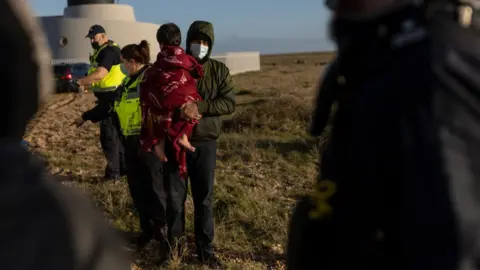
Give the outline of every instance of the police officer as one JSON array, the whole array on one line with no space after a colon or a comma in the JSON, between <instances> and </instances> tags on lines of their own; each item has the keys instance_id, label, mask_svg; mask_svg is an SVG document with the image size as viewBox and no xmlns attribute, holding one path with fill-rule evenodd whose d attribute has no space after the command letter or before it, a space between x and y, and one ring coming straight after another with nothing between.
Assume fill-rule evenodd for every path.
<instances>
[{"instance_id":1,"label":"police officer","mask_svg":"<svg viewBox=\"0 0 480 270\"><path fill-rule=\"evenodd\" d=\"M131 44L124 47L121 51L122 67L128 75L114 92L115 96L110 104L100 103L93 109L76 120L77 126L81 126L85 121L98 122L110 117L116 130L120 135L120 140L125 151L126 172L130 193L135 206L138 211L142 233L134 241L138 248L142 248L154 238L165 244L166 228L165 210L166 206L166 197L162 172L162 162L152 153L142 151L140 145L141 110L139 98L139 84L142 80L145 72L150 65L150 52L148 42L144 40L139 44Z\"/></svg>"},{"instance_id":2,"label":"police officer","mask_svg":"<svg viewBox=\"0 0 480 270\"><path fill-rule=\"evenodd\" d=\"M316 192L299 203L292 219L289 240L288 269L308 269L313 265L320 269L458 269L458 257L457 229L450 196L448 178L444 170L438 128L435 123L433 103L432 41L429 34L425 6L419 1L402 0L394 1L372 0L341 0L331 3L334 10L330 31L338 49L336 58L325 77L319 97L315 118L319 126L313 128L313 135L319 135L325 126L332 100L339 105L333 119L333 128L327 156L329 167L326 173L320 175Z\"/></svg>"},{"instance_id":3,"label":"police officer","mask_svg":"<svg viewBox=\"0 0 480 270\"><path fill-rule=\"evenodd\" d=\"M118 45L109 39L104 28L99 25L94 25L90 28L86 38L90 39L91 45L94 51L90 58L90 68L87 76L74 82L80 91L84 91L85 87L96 95L98 104L109 104L115 96L115 92L117 88L122 82L125 76L120 67L120 49ZM100 123L100 140L103 151L107 160L107 165L104 178L106 180L117 180L120 176L124 174L125 166L124 155L122 146L119 140L119 136L115 127L114 128L112 117L104 118ZM92 111L84 112L84 120L88 119Z\"/></svg>"}]
</instances>

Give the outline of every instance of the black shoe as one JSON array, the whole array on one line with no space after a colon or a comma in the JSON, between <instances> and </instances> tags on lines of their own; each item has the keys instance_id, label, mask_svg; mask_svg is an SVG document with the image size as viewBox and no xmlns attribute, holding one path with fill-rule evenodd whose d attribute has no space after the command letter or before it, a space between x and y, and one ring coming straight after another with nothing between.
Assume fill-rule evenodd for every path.
<instances>
[{"instance_id":1,"label":"black shoe","mask_svg":"<svg viewBox=\"0 0 480 270\"><path fill-rule=\"evenodd\" d=\"M203 253L203 256L199 255L200 261L201 264L210 268L215 269L226 269L226 267L224 263L217 257L213 254Z\"/></svg>"},{"instance_id":2,"label":"black shoe","mask_svg":"<svg viewBox=\"0 0 480 270\"><path fill-rule=\"evenodd\" d=\"M144 233L139 234L141 235L132 238L130 242L130 244L135 246L137 250L141 250L144 248L152 241L153 237L154 236Z\"/></svg>"}]
</instances>

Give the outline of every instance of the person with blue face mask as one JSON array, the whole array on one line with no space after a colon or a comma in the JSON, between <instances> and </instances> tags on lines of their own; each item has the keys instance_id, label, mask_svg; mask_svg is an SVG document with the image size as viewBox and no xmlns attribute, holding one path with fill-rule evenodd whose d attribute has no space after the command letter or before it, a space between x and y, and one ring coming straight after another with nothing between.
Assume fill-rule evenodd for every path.
<instances>
[{"instance_id":1,"label":"person with blue face mask","mask_svg":"<svg viewBox=\"0 0 480 270\"><path fill-rule=\"evenodd\" d=\"M200 60L204 58L208 54L209 50L208 42L206 40L200 39L192 42L190 46L191 54L191 55Z\"/></svg>"},{"instance_id":2,"label":"person with blue face mask","mask_svg":"<svg viewBox=\"0 0 480 270\"><path fill-rule=\"evenodd\" d=\"M194 218L196 251L202 264L215 268L223 265L214 254L212 244L214 236L214 226L212 206L213 202L213 190L216 162L217 139L221 130L221 123L220 116L233 113L235 109L235 101L234 88L229 70L225 64L210 58L214 42L214 31L213 26L210 22L202 21L194 21L187 32L186 47L186 53L191 55L203 66L204 76L197 80L197 89L203 100L186 104L182 107L180 115L187 119L196 119L199 115L203 116L193 131L190 141L196 152L187 152L187 170L190 178L195 214ZM175 164L172 150L166 145L166 151L168 162L164 164L165 181L171 182L171 211L167 211L172 215L168 218L169 236L175 245L181 248L185 225L184 210L187 193L187 181L181 181L177 164Z\"/></svg>"}]
</instances>

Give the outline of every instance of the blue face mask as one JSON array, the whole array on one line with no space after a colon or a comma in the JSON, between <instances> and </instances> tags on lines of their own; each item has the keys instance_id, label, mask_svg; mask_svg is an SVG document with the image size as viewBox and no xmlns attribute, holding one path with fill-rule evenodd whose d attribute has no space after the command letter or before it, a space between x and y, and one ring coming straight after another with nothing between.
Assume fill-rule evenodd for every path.
<instances>
[{"instance_id":1,"label":"blue face mask","mask_svg":"<svg viewBox=\"0 0 480 270\"><path fill-rule=\"evenodd\" d=\"M123 74L124 73L125 75L129 75L129 73L127 69L123 63L121 65L120 63L120 68Z\"/></svg>"},{"instance_id":2,"label":"blue face mask","mask_svg":"<svg viewBox=\"0 0 480 270\"><path fill-rule=\"evenodd\" d=\"M208 53L209 47L207 46L196 43L192 43L190 46L190 50L192 54L192 56L198 59L203 59Z\"/></svg>"}]
</instances>

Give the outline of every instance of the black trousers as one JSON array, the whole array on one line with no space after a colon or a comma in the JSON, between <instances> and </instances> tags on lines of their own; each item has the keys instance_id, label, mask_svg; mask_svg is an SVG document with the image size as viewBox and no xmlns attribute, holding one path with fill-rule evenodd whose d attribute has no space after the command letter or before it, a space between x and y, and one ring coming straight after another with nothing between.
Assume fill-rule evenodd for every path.
<instances>
[{"instance_id":1,"label":"black trousers","mask_svg":"<svg viewBox=\"0 0 480 270\"><path fill-rule=\"evenodd\" d=\"M107 166L105 170L105 176L110 177L119 176L125 172L125 159L123 146L121 143L117 128L114 123L113 117L108 117L108 118L100 122L100 140L102 149L107 160Z\"/></svg>"},{"instance_id":2,"label":"black trousers","mask_svg":"<svg viewBox=\"0 0 480 270\"><path fill-rule=\"evenodd\" d=\"M216 164L216 156L217 142L214 140L195 143L191 142L196 149L194 153L187 153L187 164L188 172L194 205L194 228L196 248L199 255L212 254L213 250L212 244L214 236L213 203L212 203L214 179ZM167 143L166 151L170 161L164 164L164 176L169 185L168 190L170 197L169 202L168 217L169 237L170 241L174 241L184 236L185 230L185 203L187 196L188 189L187 180L180 179L178 167L172 156L171 149Z\"/></svg>"},{"instance_id":3,"label":"black trousers","mask_svg":"<svg viewBox=\"0 0 480 270\"><path fill-rule=\"evenodd\" d=\"M164 180L162 172L163 163L152 153L147 153L140 150L139 136L130 136L122 139L123 144L125 151L125 157L127 168L126 172L129 190L134 204L137 209L139 216L140 225L142 232L160 240L166 240L166 209L167 197L165 191Z\"/></svg>"}]
</instances>

